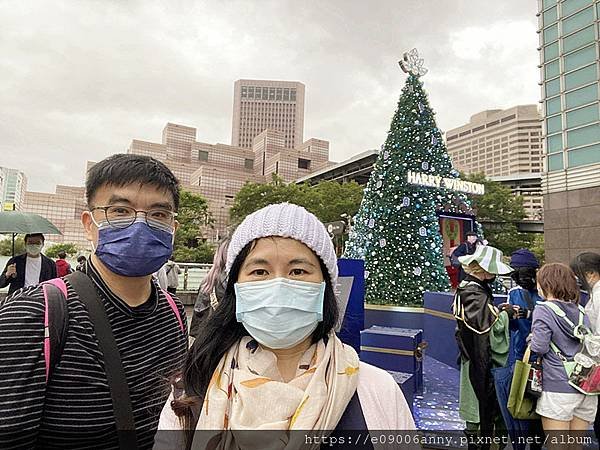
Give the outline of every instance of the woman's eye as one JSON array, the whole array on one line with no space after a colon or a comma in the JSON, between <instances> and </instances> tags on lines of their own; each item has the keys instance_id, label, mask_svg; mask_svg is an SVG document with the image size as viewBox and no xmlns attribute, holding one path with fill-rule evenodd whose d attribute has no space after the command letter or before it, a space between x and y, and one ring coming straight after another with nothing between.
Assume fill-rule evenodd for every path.
<instances>
[{"instance_id":1,"label":"woman's eye","mask_svg":"<svg viewBox=\"0 0 600 450\"><path fill-rule=\"evenodd\" d=\"M293 269L292 271L292 275L298 276L302 275L306 273L306 271L302 269Z\"/></svg>"},{"instance_id":2,"label":"woman's eye","mask_svg":"<svg viewBox=\"0 0 600 450\"><path fill-rule=\"evenodd\" d=\"M252 270L251 275L262 276L266 275L267 274L266 270L262 269L257 269L253 271Z\"/></svg>"}]
</instances>

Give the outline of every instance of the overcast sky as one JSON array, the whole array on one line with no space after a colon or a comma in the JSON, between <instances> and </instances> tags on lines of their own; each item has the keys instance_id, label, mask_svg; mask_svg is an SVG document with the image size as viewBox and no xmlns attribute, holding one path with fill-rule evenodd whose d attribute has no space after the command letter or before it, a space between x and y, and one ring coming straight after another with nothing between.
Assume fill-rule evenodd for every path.
<instances>
[{"instance_id":1,"label":"overcast sky","mask_svg":"<svg viewBox=\"0 0 600 450\"><path fill-rule=\"evenodd\" d=\"M82 185L86 161L125 151L133 138L160 142L162 129L168 121L196 127L198 141L230 144L234 80L242 78L296 80L306 84L305 139L316 137L330 141L330 159L340 161L383 143L405 78L397 64L403 52L417 46L429 71L423 79L442 131L467 123L472 114L484 110L537 102L540 96L536 28L536 1L532 0L363 0L125 1L66 1L0 0L0 165L22 169L28 177L30 190L53 192L55 184Z\"/></svg>"}]
</instances>

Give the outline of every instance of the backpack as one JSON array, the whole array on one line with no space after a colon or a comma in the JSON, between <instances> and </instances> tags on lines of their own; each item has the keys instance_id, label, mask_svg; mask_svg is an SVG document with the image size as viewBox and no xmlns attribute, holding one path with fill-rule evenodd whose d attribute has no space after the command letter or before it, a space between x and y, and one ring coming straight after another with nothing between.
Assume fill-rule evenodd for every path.
<instances>
[{"instance_id":1,"label":"backpack","mask_svg":"<svg viewBox=\"0 0 600 450\"><path fill-rule=\"evenodd\" d=\"M65 281L61 278L55 278L42 283L42 287L44 298L44 337L43 350L45 362L46 376L47 383L52 371L58 363L63 351L67 336L69 317L67 306L67 302L68 296ZM172 296L166 291L161 289L176 317L182 332L186 331L178 308ZM70 276L66 276L65 279L69 280Z\"/></svg>"},{"instance_id":2,"label":"backpack","mask_svg":"<svg viewBox=\"0 0 600 450\"><path fill-rule=\"evenodd\" d=\"M564 320L573 329L573 335L581 342L581 348L579 352L575 354L572 361L567 360L558 347L551 341L549 345L562 362L569 380L569 384L580 392L586 395L596 395L600 394L600 336L593 334L590 329L583 324L585 313L584 309L578 305L579 311L578 325L576 325L567 317L565 312L557 305L551 302L544 302L539 305L544 305L550 308L556 315Z\"/></svg>"}]
</instances>

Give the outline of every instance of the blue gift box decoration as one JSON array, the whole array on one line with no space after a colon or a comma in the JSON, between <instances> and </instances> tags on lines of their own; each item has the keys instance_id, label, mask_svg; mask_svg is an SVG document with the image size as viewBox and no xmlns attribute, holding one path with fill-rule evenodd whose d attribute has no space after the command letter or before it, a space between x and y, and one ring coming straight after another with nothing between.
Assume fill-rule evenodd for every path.
<instances>
[{"instance_id":1,"label":"blue gift box decoration","mask_svg":"<svg viewBox=\"0 0 600 450\"><path fill-rule=\"evenodd\" d=\"M422 393L423 387L423 352L426 345L422 339L422 330L375 326L361 332L361 346L360 359L365 362L381 368L388 371L409 373L413 375L414 393Z\"/></svg>"}]
</instances>

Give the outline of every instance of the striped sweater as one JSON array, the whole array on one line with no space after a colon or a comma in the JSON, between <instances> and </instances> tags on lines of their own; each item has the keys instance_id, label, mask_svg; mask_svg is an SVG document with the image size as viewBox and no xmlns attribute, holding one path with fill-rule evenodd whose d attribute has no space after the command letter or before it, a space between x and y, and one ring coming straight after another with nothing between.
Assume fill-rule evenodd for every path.
<instances>
[{"instance_id":1,"label":"striped sweater","mask_svg":"<svg viewBox=\"0 0 600 450\"><path fill-rule=\"evenodd\" d=\"M102 358L88 312L71 285L67 281L69 322L67 337L61 359L54 369L47 385L45 381L45 365L43 353L44 317L44 301L40 286L33 286L17 292L0 305L0 448L118 449L111 399ZM86 270L97 288L106 310L121 357L128 382L139 446L143 449L152 448L160 412L169 394L168 378L182 365L187 345L187 337L181 331L179 323L162 292L154 282L149 300L138 307L130 307L115 295L102 280L90 261ZM178 301L181 317L185 317L182 305Z\"/></svg>"}]
</instances>

